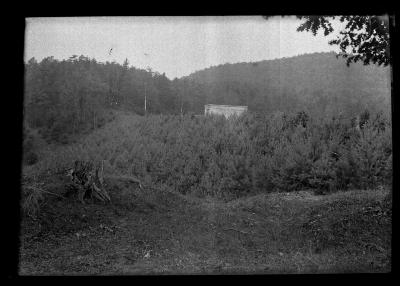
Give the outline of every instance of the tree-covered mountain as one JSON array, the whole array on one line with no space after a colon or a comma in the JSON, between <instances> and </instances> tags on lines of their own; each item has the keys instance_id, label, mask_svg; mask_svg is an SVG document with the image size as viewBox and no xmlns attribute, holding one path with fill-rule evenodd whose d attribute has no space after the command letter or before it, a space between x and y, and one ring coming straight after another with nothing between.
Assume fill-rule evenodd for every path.
<instances>
[{"instance_id":1,"label":"tree-covered mountain","mask_svg":"<svg viewBox=\"0 0 400 286\"><path fill-rule=\"evenodd\" d=\"M186 92L186 99L193 110L200 112L202 107L200 103L207 103L241 105L248 105L250 110L271 112L276 110L285 111L305 110L315 115L332 115L341 113L347 115L362 112L365 108L374 111L383 110L388 113L390 106L390 71L388 67L381 67L374 65L364 65L360 63L351 64L348 68L344 59L337 58L335 53L315 53L286 58L249 63L225 64L195 72L187 77L180 79L180 82L188 81L194 86ZM197 94L199 90L203 91L201 95Z\"/></svg>"},{"instance_id":2,"label":"tree-covered mountain","mask_svg":"<svg viewBox=\"0 0 400 286\"><path fill-rule=\"evenodd\" d=\"M60 61L50 57L46 58L39 62L32 58L25 65L24 127L38 129L44 138L54 141L66 141L70 135L80 134L83 130L94 129L103 125L108 118L112 109L122 109L144 115L144 94L147 98L147 113L176 113L179 105L176 96L177 92L173 90L172 83L165 75L135 68L129 66L127 59L122 66L115 62L102 63L84 56L79 56L74 55L68 59Z\"/></svg>"},{"instance_id":3,"label":"tree-covered mountain","mask_svg":"<svg viewBox=\"0 0 400 286\"><path fill-rule=\"evenodd\" d=\"M115 62L102 63L84 56L73 56L66 60L59 61L50 56L38 62L33 58L25 64L25 99L24 103L25 126L40 130L44 138L57 141L61 141L84 130L94 129L106 122L110 109L122 109L142 115L144 114L144 99L146 94L147 114L167 114L192 113L203 114L205 104L247 105L250 111L269 113L277 111L288 112L304 111L315 117L328 117L341 114L346 117L355 116L367 109L371 112L383 110L387 115L390 109L390 77L389 68L357 63L347 66L344 59L336 58L335 53L317 53L288 58L249 63L225 64L196 72L186 77L170 80L164 74L138 69L129 65L127 59L122 65Z\"/></svg>"}]
</instances>

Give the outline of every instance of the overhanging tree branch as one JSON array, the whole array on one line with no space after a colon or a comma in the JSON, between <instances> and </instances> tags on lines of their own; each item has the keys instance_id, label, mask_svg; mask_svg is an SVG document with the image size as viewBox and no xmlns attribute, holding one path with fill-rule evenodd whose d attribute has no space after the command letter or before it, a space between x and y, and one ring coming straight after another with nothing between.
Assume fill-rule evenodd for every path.
<instances>
[{"instance_id":1,"label":"overhanging tree branch","mask_svg":"<svg viewBox=\"0 0 400 286\"><path fill-rule=\"evenodd\" d=\"M320 29L326 37L333 32L332 21L338 17L340 22L345 23L344 29L340 31L338 36L334 39L328 42L331 45L335 45L339 46L340 50L339 56L346 58L347 66L352 62L362 61L366 65L371 63L386 66L391 63L390 57L389 26L389 15L382 16L297 16L297 19L304 20L296 30L300 32L310 32L315 36ZM271 16L264 16L265 20Z\"/></svg>"}]
</instances>

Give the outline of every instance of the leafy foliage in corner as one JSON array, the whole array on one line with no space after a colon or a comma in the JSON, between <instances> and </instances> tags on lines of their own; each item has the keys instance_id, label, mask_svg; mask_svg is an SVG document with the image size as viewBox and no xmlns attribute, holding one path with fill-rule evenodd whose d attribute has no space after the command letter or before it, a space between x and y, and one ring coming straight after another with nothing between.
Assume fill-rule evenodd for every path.
<instances>
[{"instance_id":1,"label":"leafy foliage in corner","mask_svg":"<svg viewBox=\"0 0 400 286\"><path fill-rule=\"evenodd\" d=\"M340 22L345 23L345 28L339 32L340 35L335 39L329 42L330 45L338 45L341 51L341 56L347 59L347 66L352 62L362 61L366 65L372 63L386 66L390 64L389 27L389 16L339 16ZM298 18L305 21L298 27L297 31L310 31L315 35L321 29L326 36L333 32L332 24L329 19L335 19L335 16L298 16Z\"/></svg>"}]
</instances>

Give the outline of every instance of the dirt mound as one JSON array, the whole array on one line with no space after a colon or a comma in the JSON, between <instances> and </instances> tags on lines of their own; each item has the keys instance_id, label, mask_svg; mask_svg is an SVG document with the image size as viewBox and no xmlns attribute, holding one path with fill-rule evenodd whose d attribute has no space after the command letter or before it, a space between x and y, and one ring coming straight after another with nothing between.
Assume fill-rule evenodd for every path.
<instances>
[{"instance_id":1,"label":"dirt mound","mask_svg":"<svg viewBox=\"0 0 400 286\"><path fill-rule=\"evenodd\" d=\"M362 256L368 253L374 253L381 258L370 261L378 267L384 268L390 265L391 243L391 222L392 204L391 199L387 196L383 198L378 192L374 195L367 192L363 198L358 194L350 193L346 196L338 195L325 200L321 205L315 207L309 212L307 221L302 224L303 231L304 235L312 240L313 248L316 253L333 250L338 252L342 249L354 255L358 254Z\"/></svg>"}]
</instances>

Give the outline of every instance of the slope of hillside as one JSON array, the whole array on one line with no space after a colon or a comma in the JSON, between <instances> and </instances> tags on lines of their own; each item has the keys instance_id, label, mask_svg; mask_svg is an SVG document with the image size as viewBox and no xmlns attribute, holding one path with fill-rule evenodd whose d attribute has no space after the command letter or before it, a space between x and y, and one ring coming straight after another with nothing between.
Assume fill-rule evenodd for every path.
<instances>
[{"instance_id":1,"label":"slope of hillside","mask_svg":"<svg viewBox=\"0 0 400 286\"><path fill-rule=\"evenodd\" d=\"M203 101L208 103L227 104L242 104L249 105L250 109L274 111L274 110L289 111L295 109L305 109L321 114L331 113L336 114L341 111L347 114L360 112L366 108L373 110L383 110L387 112L390 105L390 68L373 65L364 66L360 63L353 64L347 67L343 58L336 58L336 53L318 53L302 55L294 57L249 63L226 64L198 71L180 80L191 80L200 86L196 88L204 90ZM191 96L188 91L189 101Z\"/></svg>"}]
</instances>

